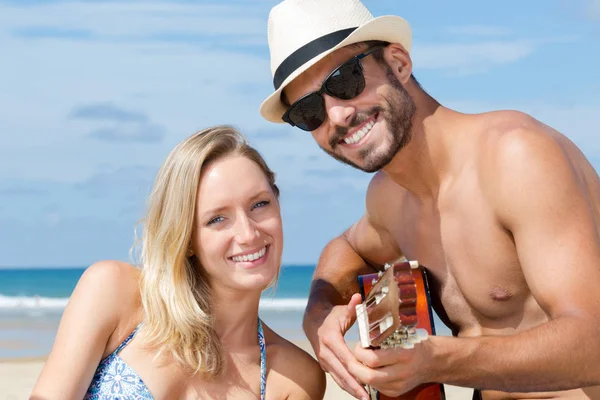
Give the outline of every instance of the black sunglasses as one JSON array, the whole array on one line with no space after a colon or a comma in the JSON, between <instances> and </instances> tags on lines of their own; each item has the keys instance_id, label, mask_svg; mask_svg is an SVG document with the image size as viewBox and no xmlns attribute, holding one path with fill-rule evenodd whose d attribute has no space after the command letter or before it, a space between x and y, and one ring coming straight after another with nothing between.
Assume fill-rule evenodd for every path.
<instances>
[{"instance_id":1,"label":"black sunglasses","mask_svg":"<svg viewBox=\"0 0 600 400\"><path fill-rule=\"evenodd\" d=\"M308 131L313 131L320 127L326 118L325 103L322 94L325 93L333 97L343 100L349 100L354 98L361 94L365 87L365 79L363 73L363 67L359 61L376 51L387 46L387 43L377 45L360 54L353 57L332 71L323 82L321 88L317 91L311 92L303 96L292 104L281 118L286 122L303 130Z\"/></svg>"}]
</instances>

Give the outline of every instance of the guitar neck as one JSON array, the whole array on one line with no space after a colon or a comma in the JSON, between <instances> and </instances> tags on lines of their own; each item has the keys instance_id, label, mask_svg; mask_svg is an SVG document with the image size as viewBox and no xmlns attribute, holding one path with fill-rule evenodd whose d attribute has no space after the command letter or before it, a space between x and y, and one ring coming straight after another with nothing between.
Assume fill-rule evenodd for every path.
<instances>
[{"instance_id":1,"label":"guitar neck","mask_svg":"<svg viewBox=\"0 0 600 400\"><path fill-rule=\"evenodd\" d=\"M358 281L363 303L357 307L357 320L359 324L359 333L363 347L392 347L399 346L409 348L424 338L419 333L426 331L425 337L435 334L428 281L426 269L415 262L402 262L386 266L386 273L376 273L359 276ZM372 399L387 400L446 400L443 385L435 383L422 385L401 396L393 398L385 396L368 387Z\"/></svg>"}]
</instances>

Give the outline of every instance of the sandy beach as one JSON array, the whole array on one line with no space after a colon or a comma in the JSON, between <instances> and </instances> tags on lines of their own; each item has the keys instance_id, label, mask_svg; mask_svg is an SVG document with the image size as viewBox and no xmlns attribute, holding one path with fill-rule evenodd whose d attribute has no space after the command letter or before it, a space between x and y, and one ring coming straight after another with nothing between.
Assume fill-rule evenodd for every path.
<instances>
[{"instance_id":1,"label":"sandy beach","mask_svg":"<svg viewBox=\"0 0 600 400\"><path fill-rule=\"evenodd\" d=\"M0 400L20 400L27 399L44 365L45 358L24 358L22 359L0 360ZM338 387L328 374L327 388L325 399L330 400L341 400L352 399L354 398ZM454 400L471 399L472 393L471 389L449 386L447 384L445 388L447 400ZM297 340L293 342L313 355L308 341Z\"/></svg>"},{"instance_id":2,"label":"sandy beach","mask_svg":"<svg viewBox=\"0 0 600 400\"><path fill-rule=\"evenodd\" d=\"M41 358L36 359L23 359L0 361L0 399L5 400L22 400L28 398L35 383L43 367L45 360Z\"/></svg>"}]
</instances>

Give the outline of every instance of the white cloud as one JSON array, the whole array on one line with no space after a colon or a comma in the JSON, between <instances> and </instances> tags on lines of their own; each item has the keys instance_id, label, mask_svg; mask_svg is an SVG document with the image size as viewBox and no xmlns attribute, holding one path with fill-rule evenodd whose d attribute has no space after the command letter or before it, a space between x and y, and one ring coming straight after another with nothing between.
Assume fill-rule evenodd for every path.
<instances>
[{"instance_id":1,"label":"white cloud","mask_svg":"<svg viewBox=\"0 0 600 400\"><path fill-rule=\"evenodd\" d=\"M455 73L463 70L479 72L497 66L516 62L529 56L542 46L578 40L576 37L556 37L558 38L536 39L487 40L471 43L446 43L438 44L420 43L415 45L411 55L416 69L441 69Z\"/></svg>"},{"instance_id":2,"label":"white cloud","mask_svg":"<svg viewBox=\"0 0 600 400\"><path fill-rule=\"evenodd\" d=\"M558 4L564 12L571 15L575 15L578 17L588 21L592 21L596 22L600 21L600 0L558 0Z\"/></svg>"},{"instance_id":3,"label":"white cloud","mask_svg":"<svg viewBox=\"0 0 600 400\"><path fill-rule=\"evenodd\" d=\"M256 54L256 42L266 47L266 11L261 3L249 5L206 5L201 3L141 2L64 2L30 5L26 7L4 6L0 16L0 46L4 55L0 64L0 75L11 78L3 81L0 93L0 108L4 110L0 122L3 145L0 149L4 162L0 164L0 178L49 179L76 182L89 177L108 156L119 165L153 165L159 162L169 148L195 130L219 123L240 123L248 130L264 125L257 111L261 100L269 93L270 74L267 59ZM73 108L81 105L108 102L147 115L153 122L134 126L70 120L69 114ZM88 136L91 131L104 137L141 139L149 128L154 139L167 134L160 146L147 146L140 152L133 142L121 142L120 146L101 144L91 149ZM91 32L91 39L81 40L76 38L78 32ZM53 37L52 29L74 34L74 39L65 34ZM254 50L249 52L243 46L251 46Z\"/></svg>"},{"instance_id":4,"label":"white cloud","mask_svg":"<svg viewBox=\"0 0 600 400\"><path fill-rule=\"evenodd\" d=\"M43 220L45 225L52 228L57 226L60 222L62 218L60 214L56 212L47 212L49 213L45 214Z\"/></svg>"},{"instance_id":5,"label":"white cloud","mask_svg":"<svg viewBox=\"0 0 600 400\"><path fill-rule=\"evenodd\" d=\"M62 181L76 182L89 177L108 156L118 165L156 165L173 145L196 130L219 123L239 124L244 132L263 130L266 125L257 112L260 103L269 93L271 80L266 52L266 19L271 2L238 3L231 5L137 1L133 2L61 2L31 5L27 7L5 6L0 16L0 47L7 56L0 65L0 75L14 77L6 81L0 93L0 108L10 111L0 117L4 142L0 154L6 162L0 165L0 178L51 179L59 176ZM415 68L468 72L517 61L533 53L540 43L526 40L487 40L476 43L426 44L414 46ZM73 107L110 101L127 110L132 110L151 117L152 124L139 127L102 125L89 121L71 121L68 117ZM104 137L144 138L144 129L149 129L152 139L162 135L164 126L164 141L155 145L146 143L142 152L131 142L100 144L90 151L88 136L91 131ZM314 154L320 152L308 139L294 146L295 153ZM85 32L84 40L77 39L78 32ZM275 142L280 148L291 141ZM52 29L62 32L53 38ZM471 30L483 29L471 26Z\"/></svg>"},{"instance_id":6,"label":"white cloud","mask_svg":"<svg viewBox=\"0 0 600 400\"><path fill-rule=\"evenodd\" d=\"M70 112L69 117L73 119L97 121L101 123L100 127L93 129L88 135L88 137L98 140L113 142L123 142L150 143L162 141L166 131L164 127L151 122L148 116L142 113L123 109L111 103L98 103L77 107Z\"/></svg>"},{"instance_id":7,"label":"white cloud","mask_svg":"<svg viewBox=\"0 0 600 400\"><path fill-rule=\"evenodd\" d=\"M446 32L453 35L469 36L482 37L499 37L508 36L512 34L512 32L509 28L500 26L486 25L465 25L461 26L451 26L446 28Z\"/></svg>"},{"instance_id":8,"label":"white cloud","mask_svg":"<svg viewBox=\"0 0 600 400\"><path fill-rule=\"evenodd\" d=\"M418 68L423 69L457 68L479 66L483 65L504 64L516 61L529 55L535 50L535 46L529 41L494 41L470 44L442 44L438 45L428 44L423 44L416 46L413 56L415 64Z\"/></svg>"},{"instance_id":9,"label":"white cloud","mask_svg":"<svg viewBox=\"0 0 600 400\"><path fill-rule=\"evenodd\" d=\"M213 36L226 35L263 35L265 31L261 12L262 8L254 7L250 4L221 5L217 4L183 3L164 1L86 2L70 2L40 3L33 6L5 6L0 17L0 24L12 31L22 32L23 28L58 28L64 31L87 31L105 39L132 38L142 38L162 33L204 34Z\"/></svg>"},{"instance_id":10,"label":"white cloud","mask_svg":"<svg viewBox=\"0 0 600 400\"><path fill-rule=\"evenodd\" d=\"M593 19L600 21L600 0L588 0L588 12L590 13L587 15Z\"/></svg>"}]
</instances>

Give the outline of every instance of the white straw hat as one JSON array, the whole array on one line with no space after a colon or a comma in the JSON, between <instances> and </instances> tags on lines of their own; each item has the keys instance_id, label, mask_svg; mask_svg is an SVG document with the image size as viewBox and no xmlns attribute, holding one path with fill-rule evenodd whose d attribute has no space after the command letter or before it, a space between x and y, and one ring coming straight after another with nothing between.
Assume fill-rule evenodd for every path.
<instances>
[{"instance_id":1,"label":"white straw hat","mask_svg":"<svg viewBox=\"0 0 600 400\"><path fill-rule=\"evenodd\" d=\"M410 53L412 42L411 28L407 21L398 16L384 16L375 18L359 0L284 0L270 11L268 23L268 39L271 61L271 69L275 91L260 105L260 113L266 119L272 122L283 122L282 117L288 107L281 101L281 92L291 81L327 55L340 48L353 43L371 40L377 40L400 44Z\"/></svg>"}]
</instances>

